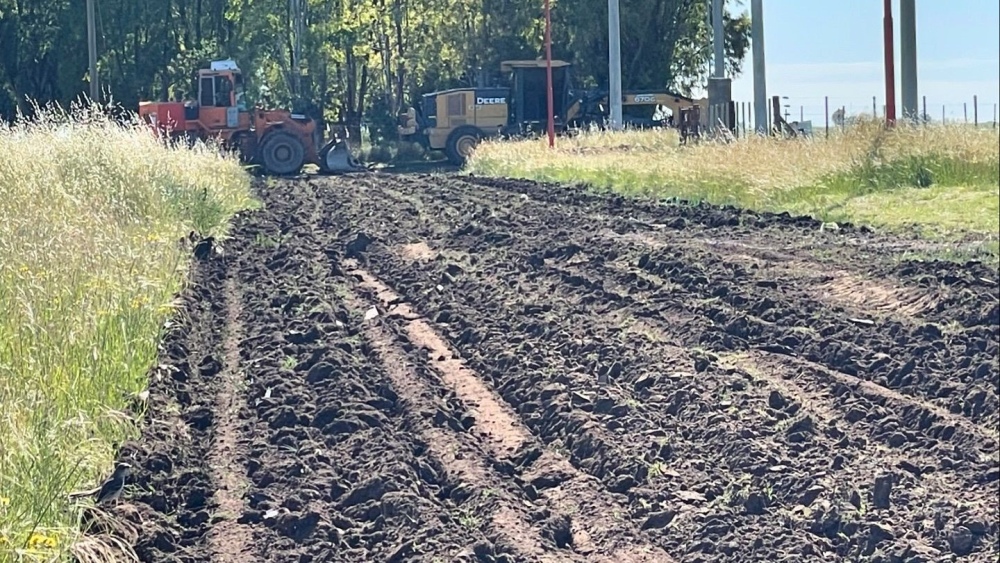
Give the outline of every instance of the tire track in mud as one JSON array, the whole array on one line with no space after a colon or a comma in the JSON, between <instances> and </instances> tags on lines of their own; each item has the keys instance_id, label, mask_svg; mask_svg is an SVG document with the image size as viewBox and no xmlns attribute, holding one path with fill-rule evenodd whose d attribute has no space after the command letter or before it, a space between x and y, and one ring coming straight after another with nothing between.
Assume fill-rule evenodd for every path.
<instances>
[{"instance_id":1,"label":"tire track in mud","mask_svg":"<svg viewBox=\"0 0 1000 563\"><path fill-rule=\"evenodd\" d=\"M581 430L580 440L569 444L582 459L584 464L590 464L588 470L595 471L598 476L616 481L610 486L619 492L625 492L636 485L636 480L643 481L650 468L646 463L655 468L664 467L665 461L657 452L665 452L667 457L672 456L671 448L663 448L664 444L654 444L653 457L647 459L647 463L631 461L636 452L623 451L610 454L616 449L610 445L617 439L599 427L587 426L585 430ZM702 493L689 490L681 486L676 488L676 497L680 504L675 504L677 510L650 511L646 514L640 513L646 520L643 527L660 528L676 520L678 524L683 518L675 518L683 505L696 505L706 501ZM555 415L555 420L545 421L540 428L537 423L532 426L544 434L551 432L561 433L565 432L570 433L585 423L579 416L570 418L558 414L559 402L553 402L554 410L550 407L546 409L546 415L550 418ZM512 404L534 404L539 395L521 395L514 398L508 394L510 390L505 388L501 379L496 384ZM548 390L547 393L554 393L566 397L565 387L586 389L588 382L577 380L570 384L570 380L564 378L563 389ZM512 308L507 304L491 304L488 298L479 303L488 310L502 310ZM676 457L680 459L690 456L697 456L701 453L695 449L685 450L676 451ZM559 359L543 358L536 362L541 365L548 363L554 366L559 366ZM615 472L615 461L625 460L624 471ZM706 476L701 482L710 484L718 480L713 476ZM650 499L657 504L666 503L668 499L663 497ZM605 404L607 409L608 398L599 398L598 404ZM585 397L585 392L573 392L574 397ZM482 323L489 324L487 320L477 319L471 324ZM677 414L678 404L666 410L673 410L673 414ZM697 549L710 549L709 545L697 545ZM728 553L735 553L738 549L728 546ZM397 264L389 269L395 271L402 270ZM494 350L493 354L503 357L506 354ZM574 366L570 365L564 370L570 372L574 371ZM591 459L594 451L598 452L597 460ZM538 377L531 377L533 381L526 384L530 386ZM604 467L611 463L611 472ZM510 383L518 383L517 379L510 379ZM695 512L699 509L693 506L690 512ZM685 532L679 531L677 536L684 536ZM762 457L764 452L759 452L757 457ZM476 299L482 299L483 295L477 295ZM615 401L612 397L611 402L612 409ZM513 391L519 392L515 384ZM470 326L466 321L461 325ZM704 470L704 462L699 462ZM653 427L648 431L656 431Z\"/></svg>"},{"instance_id":2,"label":"tire track in mud","mask_svg":"<svg viewBox=\"0 0 1000 563\"><path fill-rule=\"evenodd\" d=\"M781 518L773 511L796 506L802 494L815 486L815 480L769 475L769 467L789 467L815 475L829 471L829 459L814 457L822 450L823 439L807 441L806 445L781 439L776 442L745 435L746 428L766 428L785 423L789 417L775 412L767 406L768 388L747 388L731 369L716 366L711 354L668 359L675 367L650 371L668 373L680 363L695 362L699 379L707 379L709 386L686 375L664 377L643 371L637 366L659 366L664 360L645 348L649 345L616 338L612 326L596 333L594 329L601 326L588 310L608 317L619 312L642 314L642 320L669 339L680 342L692 335L704 334L715 323L705 306L720 296L690 296L691 289L702 290L697 278L711 279L718 272L681 270L680 275L672 275L660 285L671 289L659 291L633 285L626 295L609 293L603 280L615 279L612 270L604 266L611 260L628 254L618 250L608 255L608 251L599 251L599 259L566 266L565 249L571 249L570 255L577 254L581 246L589 253L601 245L588 235L574 239L572 227L546 234L545 242L529 249L529 238L519 238L523 233L540 233L546 221L552 221L556 215L548 215L542 210L519 203L512 196L510 206L490 206L481 202L460 182L432 188L426 185L422 191L411 189L409 193L424 193L426 204L407 207L407 201L386 204L382 222L376 225L348 211L342 216L380 241L378 248L370 251L369 260L380 276L386 276L425 313L434 319L443 312L449 319L442 325L451 341L480 373L491 378L498 391L513 405L532 430L550 438L571 433L581 427L574 419L580 417L580 408L589 409L584 417L596 421L613 432L623 430L622 420L627 420L625 430L629 435L642 432L644 418L662 429L647 428L664 436L677 433L694 447L686 452L696 456L716 445L715 455L721 455L712 465L722 462L722 473L737 477L741 474L763 472L763 478L754 483L758 499L752 502L748 512L759 512L759 494L769 488L781 493L775 504L764 503L765 520L778 522ZM733 537L733 523L760 520L760 514L748 514L749 518L742 518L725 509L710 518L704 514L705 505L713 506L715 498L726 500L728 492L715 487L712 483L737 481L718 475L718 468L684 485L651 485L648 475L651 469L670 475L679 473L669 466L670 457L654 456L637 465L632 477L628 468L622 473L613 473L604 483L610 488L622 483L635 504L639 500L662 502L670 498L661 496L664 491L673 496L673 506L682 506L686 499L694 499L696 522L690 523L675 517L673 532L694 538L707 536L721 551L695 539L663 539L665 546L705 552L723 558L743 553L778 553L786 550L789 542L812 546L816 553L835 553L846 556L855 549L859 555L873 545L883 552L897 548L899 553L924 549L921 542L906 538L901 530L886 532L879 520L864 516L862 507L836 508L832 511L806 506L805 514L788 520L795 523L789 531L795 539L778 537L775 541L761 544L760 539ZM934 508L934 520L949 523L947 529L922 529L921 536L934 545L928 549L946 552L952 550L948 536L958 537L971 527L982 540L981 549L996 549L996 524L982 519L983 511L959 509L954 505ZM538 397L534 392L524 395L524 390L544 386L545 375L540 378L534 372L542 366L549 366L568 374L580 373L566 381L571 389L579 389L572 397L574 416L566 414L554 418L563 422L552 425L552 419L541 424L536 414L521 407L535 405ZM624 384L634 388L616 396L598 399L620 407L623 398L628 408L609 418L594 408L592 391L601 392L592 382L599 371L611 372L610 361L600 366L601 357L619 356L617 375L612 378L611 390ZM389 203L395 191L414 187L410 186L351 186L343 191L337 190L338 201L343 205L356 191ZM688 312L685 316L700 322L675 328L663 323L670 315L660 316L656 306L650 311L648 303L658 301ZM430 254L423 251L423 259L414 261L412 256L394 256L391 249L405 244L423 244L438 256L429 260ZM585 442L598 443L598 458L612 459L606 454L617 449L608 447L609 440L593 439L606 431L595 431L592 426L584 426ZM588 459L593 452L584 451L584 455L574 456L574 464L600 475L607 467ZM872 484L865 485L853 482L850 475L841 474L838 481L848 489L854 488L851 499L859 492L870 497ZM573 360L596 351L592 345L576 342L569 334L580 335L584 340L605 342L611 345L596 348L598 362ZM646 448L643 440L631 439L617 451L643 452ZM537 321L512 325L507 315L520 312ZM490 292L477 285L483 279L503 280L497 290ZM680 467L680 475L705 470L706 461ZM965 479L980 479L964 467L944 467ZM691 417L705 423L709 429L693 427L689 421L672 423L673 417ZM981 459L978 464L987 480L995 474L996 462L982 464ZM847 453L864 452L866 440L848 442ZM767 284L755 284L752 280L749 285L757 293L768 293L772 288ZM505 350L510 345L521 358L516 366ZM981 485L973 495L980 499L987 498L989 488ZM822 521L835 523L829 529L834 536L824 539ZM739 395L737 399L720 401L716 396L719 392ZM914 420L908 406L903 404L901 420ZM539 355L537 346L524 348L529 341L544 346L545 354ZM904 508L905 518L921 518L916 512ZM728 405L726 409L703 409L711 403ZM687 446L674 443L681 460ZM746 466L739 459L748 456L758 462ZM697 256L694 261L719 262L711 257ZM723 411L737 407L737 416L727 416ZM917 416L918 424L926 424L930 417ZM857 522L871 521L860 526L846 522L850 518ZM846 543L838 538L846 531L850 539ZM503 372L513 370L521 375L508 377ZM697 404L702 412L692 411L687 405ZM936 431L948 431L946 424L937 426ZM517 288L518 296L502 288ZM678 262L683 253L674 253L673 260ZM823 497L837 495L836 491L826 491ZM626 285L636 279L617 279ZM808 532L806 536L798 535L803 526ZM737 272L736 281L749 272ZM692 301L700 305L696 309L689 308ZM776 318L769 322L784 323L783 319ZM965 549L960 540L956 549ZM794 299L800 300L799 294L791 293ZM846 433L857 434L848 426ZM769 455L770 450L778 452L777 456ZM808 523L818 518L821 524ZM434 283L439 284L438 291L433 290ZM670 285L681 288L679 294ZM876 410L864 411L875 416ZM573 404L581 394L580 404ZM774 428L764 434L774 435ZM586 315L577 321L573 316ZM734 349L731 345L719 351ZM720 542L713 538L733 540ZM502 322L495 322L498 313ZM806 556L815 552L803 551ZM747 420L747 412L754 414Z\"/></svg>"},{"instance_id":3,"label":"tire track in mud","mask_svg":"<svg viewBox=\"0 0 1000 563\"><path fill-rule=\"evenodd\" d=\"M242 494L247 485L245 478L246 451L242 444L240 418L246 407L238 344L243 338L241 297L237 281L227 277L223 292L225 307L226 331L222 349L223 357L214 411L216 438L208 459L215 487L216 511L217 518L208 537L208 543L212 555L211 560L223 563L235 563L247 560L252 542L250 530L238 523L237 519L244 513L245 505Z\"/></svg>"},{"instance_id":4,"label":"tire track in mud","mask_svg":"<svg viewBox=\"0 0 1000 563\"><path fill-rule=\"evenodd\" d=\"M942 297L939 292L922 291L883 279L874 279L839 269L835 265L822 262L806 256L778 252L771 248L752 247L734 242L694 238L684 241L659 233L663 229L656 229L653 234L630 232L620 234L612 230L605 230L601 234L616 242L620 241L655 250L682 248L725 255L727 260L748 269L763 269L776 276L791 275L800 277L814 287L813 297L831 306L848 308L870 314L889 317L904 322L919 323L922 318L933 318L936 304Z\"/></svg>"},{"instance_id":5,"label":"tire track in mud","mask_svg":"<svg viewBox=\"0 0 1000 563\"><path fill-rule=\"evenodd\" d=\"M256 461L247 468L253 485L245 521L255 526L259 561L475 561L482 554L504 560L491 543L464 522L459 499L466 500L459 483L450 480L443 467L428 453L428 445L413 436L410 420L387 374L378 368L358 320L352 317L340 294L346 280L338 265L341 253L326 242L329 234L317 228L321 210L308 188L292 186L263 194L269 216L252 222L241 234L243 241L262 241L256 252L245 252L246 309L256 330L243 348L257 422L252 449Z\"/></svg>"},{"instance_id":6,"label":"tire track in mud","mask_svg":"<svg viewBox=\"0 0 1000 563\"><path fill-rule=\"evenodd\" d=\"M485 526L495 543L500 543L512 550L517 560L556 561L572 557L565 553L553 553L556 549L547 550L541 541L545 533L530 514L525 514L525 509L504 496L491 502L487 491L502 491L509 494L508 488L490 475L490 464L484 453L453 429L448 429L447 425L433 426L417 422L413 426L443 469L466 487L461 494L468 504L479 504L469 518L485 518ZM457 417L445 413L451 408L441 406L439 398L411 372L405 355L395 348L395 339L387 334L380 326L372 324L365 331L392 382L408 409L423 411L422 418L440 417L460 427L461 421L453 422ZM347 301L358 311L368 311L357 296L350 296Z\"/></svg>"},{"instance_id":7,"label":"tire track in mud","mask_svg":"<svg viewBox=\"0 0 1000 563\"><path fill-rule=\"evenodd\" d=\"M123 444L118 460L130 462L134 468L122 502L110 511L115 516L132 523L139 531L133 549L142 561L196 562L206 560L214 542L229 538L224 529L216 530L210 515L220 503L214 482L216 473L209 460L217 456L218 420L214 415L219 399L227 393L227 385L218 377L223 368L222 361L228 304L225 298L229 275L229 261L215 254L196 262L189 275L188 283L180 297L182 311L177 320L168 323L156 366L151 371L147 414L139 440Z\"/></svg>"},{"instance_id":8,"label":"tire track in mud","mask_svg":"<svg viewBox=\"0 0 1000 563\"><path fill-rule=\"evenodd\" d=\"M361 287L373 292L384 308L392 307L392 317L404 319L406 336L411 344L427 352L428 357L436 359L431 367L470 409L472 416L471 428L486 445L492 459L508 463L517 458L525 459L517 470L528 492L528 500L541 500L562 517L563 537L556 538L557 543L566 543L589 561L628 562L673 560L665 553L648 545L635 545L631 530L607 516L609 512L619 512L626 509L596 489L591 477L582 475L565 459L548 451L538 449L529 431L522 426L516 414L500 402L475 373L466 368L430 326L412 312L390 288L354 263L348 263L349 271L359 278Z\"/></svg>"},{"instance_id":9,"label":"tire track in mud","mask_svg":"<svg viewBox=\"0 0 1000 563\"><path fill-rule=\"evenodd\" d=\"M992 361L1000 352L996 345L997 331L985 328L998 323L998 297L990 292L970 293L968 287L946 300L941 294L948 286L939 283L939 289L923 297L925 302L933 297L941 304L972 303L974 311L959 318L934 316L937 320L966 327L948 334L949 327L927 322L870 321L871 311L838 307L831 310L822 304L825 292L816 291L815 272L825 266L807 257L787 258L798 262L803 269L775 270L728 261L731 254L706 253L702 248L706 243L695 227L694 243L684 238L657 242L652 252L648 246L624 239L611 256L599 255L590 259L585 269L600 272L602 281L615 278L606 266L633 271L619 277L619 282L631 286L629 292L649 293L649 287L636 283L636 271L682 280L680 295L689 294L688 303L717 299L730 309L715 312L702 307L689 313L708 318L728 332L739 331L727 336L751 341L740 345L769 346L790 338L797 353L810 360L854 376L863 375L882 386L919 397L970 418L986 428L995 428L1000 421L1000 395L987 383ZM789 302L802 309L796 328L820 325L821 333L809 338L782 330L764 331L758 315L767 312L771 320L789 315ZM940 372L950 362L970 374L945 388L926 384L929 369ZM763 300L752 299L737 281L743 276L762 288ZM600 249L602 242L586 234L582 240L566 241L577 252L581 247ZM907 362L890 356L901 344L915 347ZM775 280L786 272L801 278L796 286L778 286ZM863 355L850 341L858 341L859 332L873 351ZM966 285L979 279L968 276L943 275L953 283L963 280ZM730 224L709 212L707 224ZM821 353L832 340L839 349L832 354ZM500 205L501 196L489 192L481 195ZM710 343L728 351L734 344L724 341ZM541 221L533 216L526 228L539 228ZM928 345L942 337L949 347ZM956 360L949 357L952 348L963 354ZM622 219L614 219L610 226L620 228ZM841 276L858 277L835 267ZM766 254L761 245L746 245ZM989 280L982 279L979 287L990 286ZM754 339L743 333L756 329ZM981 304L974 303L977 295L986 301ZM581 215L577 210L569 209L570 216ZM545 262L541 268L560 268ZM521 193L538 194L526 187ZM663 280L660 286L678 285ZM878 283L865 280L865 288ZM593 285L583 274L583 283ZM689 223L683 219L687 236ZM891 291L878 292L883 298ZM686 261L676 260L684 253ZM907 302L918 298L908 295Z\"/></svg>"},{"instance_id":10,"label":"tire track in mud","mask_svg":"<svg viewBox=\"0 0 1000 563\"><path fill-rule=\"evenodd\" d=\"M639 308L634 312L666 331L691 346L714 344L717 351L725 352L740 349L755 349L771 351L827 371L841 382L864 387L867 392L933 415L937 420L964 428L972 435L984 438L989 449L996 448L998 434L989 416L978 420L967 415L969 408L968 403L959 407L953 402L946 409L933 397L925 398L911 388L901 387L905 394L897 390L895 385L882 383L878 377L863 377L863 372L871 367L888 366L890 348L878 352L869 366L857 361L846 368L852 373L842 372L837 359L832 362L821 355L822 346L802 347L803 336L825 331L828 339L836 332L849 332L849 324L874 327L868 332L877 334L887 326L844 313L838 314L839 328L816 330L809 323L797 324L788 330L780 325L781 315L769 310L787 306L787 299L767 296L760 300L731 295L728 288L709 290L695 287L693 298L682 304L679 297L687 292L687 287L672 282L673 276L661 278L663 274L648 255L642 255L635 264L621 262L588 264L590 269L599 271L608 279L617 279L612 285L619 294L638 295L638 299L627 298L630 306L642 301L643 294L654 296L665 287L674 295L668 309L649 311ZM703 328L701 335L687 331L690 326L705 317L722 328L717 337L706 340ZM973 378L973 397L979 397L979 406L984 406L988 395L982 390L981 375ZM906 363L891 377L904 378L916 367L916 363ZM552 266L561 275L579 275L580 268ZM987 352L979 355L976 372L981 372L988 363L978 363L989 355L989 348ZM916 328L916 334L933 332L933 326L924 324ZM671 329L679 318L685 332ZM890 331L899 329L901 324L888 324ZM949 433L955 430L940 426L937 431L945 430ZM679 279L693 279L689 274Z\"/></svg>"},{"instance_id":11,"label":"tire track in mud","mask_svg":"<svg viewBox=\"0 0 1000 563\"><path fill-rule=\"evenodd\" d=\"M943 467L921 464L921 458L898 448L905 442L921 442L919 437L903 435L926 425L928 413L891 404L892 399L871 384L852 386L840 377L818 366L803 365L793 358L762 352L735 353L720 359L721 365L731 365L751 378L761 380L769 388L768 405L789 415L781 425L781 431L789 441L803 442L808 434L830 452L844 452L846 445L855 441L871 455L864 456L836 453L830 466L841 474L852 476L857 482L888 483L886 487L874 486L871 497L862 497L850 488L842 488L841 502L851 503L857 510L888 512L889 503L916 507L925 521L935 518L923 503L949 497L959 511L989 513L989 504L976 490L982 483L968 475L951 475L946 470L960 462L948 459L953 451L929 440L920 445L933 450L942 459ZM817 497L824 491L838 488L831 474L819 478L814 487L805 491L803 498ZM867 411L857 408L866 398L874 409ZM881 436L887 432L894 432L888 444L882 444ZM820 528L830 525L829 521L815 523ZM866 555L870 555L874 546L868 546Z\"/></svg>"}]
</instances>

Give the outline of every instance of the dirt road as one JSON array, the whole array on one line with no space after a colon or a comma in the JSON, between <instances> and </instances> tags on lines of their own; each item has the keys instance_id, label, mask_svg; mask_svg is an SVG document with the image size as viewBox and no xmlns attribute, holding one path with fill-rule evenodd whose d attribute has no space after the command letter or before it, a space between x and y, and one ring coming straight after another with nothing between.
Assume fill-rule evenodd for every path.
<instances>
[{"instance_id":1,"label":"dirt road","mask_svg":"<svg viewBox=\"0 0 1000 563\"><path fill-rule=\"evenodd\" d=\"M184 311L166 338L152 384L150 421L141 441L126 445L121 456L141 466L118 513L140 529L135 548L145 561L484 561L684 561L994 561L1000 556L997 362L1000 325L997 272L984 267L907 262L898 257L918 244L853 228L830 230L808 220L704 206L655 205L523 182L440 176L375 176L261 182L265 209L238 219L232 238L196 265Z\"/></svg>"}]
</instances>

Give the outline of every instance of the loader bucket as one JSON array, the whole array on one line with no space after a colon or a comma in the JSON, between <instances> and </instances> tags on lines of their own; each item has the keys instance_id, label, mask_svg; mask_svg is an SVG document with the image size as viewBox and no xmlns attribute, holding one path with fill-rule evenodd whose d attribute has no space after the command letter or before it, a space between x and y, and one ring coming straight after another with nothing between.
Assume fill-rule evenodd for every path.
<instances>
[{"instance_id":1,"label":"loader bucket","mask_svg":"<svg viewBox=\"0 0 1000 563\"><path fill-rule=\"evenodd\" d=\"M351 154L346 141L335 139L326 144L319 152L320 168L322 172L330 174L339 174L368 171L368 168L363 165Z\"/></svg>"}]
</instances>

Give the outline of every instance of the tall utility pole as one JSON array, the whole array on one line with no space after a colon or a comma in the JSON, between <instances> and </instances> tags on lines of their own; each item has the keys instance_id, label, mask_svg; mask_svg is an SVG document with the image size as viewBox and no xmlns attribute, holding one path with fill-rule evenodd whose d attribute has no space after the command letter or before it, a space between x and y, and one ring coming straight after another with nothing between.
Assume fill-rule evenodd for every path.
<instances>
[{"instance_id":1,"label":"tall utility pole","mask_svg":"<svg viewBox=\"0 0 1000 563\"><path fill-rule=\"evenodd\" d=\"M884 54L885 76L885 113L886 125L891 127L896 120L895 109L895 81L893 39L892 0L884 0Z\"/></svg>"},{"instance_id":2,"label":"tall utility pole","mask_svg":"<svg viewBox=\"0 0 1000 563\"><path fill-rule=\"evenodd\" d=\"M754 120L755 128L758 133L765 134L769 130L766 95L763 17L762 0L751 0L751 27L754 95Z\"/></svg>"},{"instance_id":3,"label":"tall utility pole","mask_svg":"<svg viewBox=\"0 0 1000 563\"><path fill-rule=\"evenodd\" d=\"M733 117L730 112L732 97L731 79L726 79L725 56L724 0L710 0L711 8L711 25L713 32L714 67L712 75L708 78L708 95L710 107L708 113L710 128L715 128L717 123L722 122L726 128L731 128Z\"/></svg>"},{"instance_id":4,"label":"tall utility pole","mask_svg":"<svg viewBox=\"0 0 1000 563\"><path fill-rule=\"evenodd\" d=\"M291 67L293 97L298 98L302 96L301 79L301 52L302 36L304 32L304 19L305 17L302 0L289 0L289 7L292 31L292 62Z\"/></svg>"},{"instance_id":5,"label":"tall utility pole","mask_svg":"<svg viewBox=\"0 0 1000 563\"><path fill-rule=\"evenodd\" d=\"M724 0L711 0L714 56L714 69L713 76L717 78L723 78L725 74L724 42L723 9Z\"/></svg>"},{"instance_id":6,"label":"tall utility pole","mask_svg":"<svg viewBox=\"0 0 1000 563\"><path fill-rule=\"evenodd\" d=\"M549 147L553 149L555 141L554 116L554 98L553 87L552 64L551 37L551 23L550 4L549 0L545 0L545 34L546 64L547 82L546 86L547 96L547 130Z\"/></svg>"},{"instance_id":7,"label":"tall utility pole","mask_svg":"<svg viewBox=\"0 0 1000 563\"><path fill-rule=\"evenodd\" d=\"M89 60L89 67L90 97L93 102L99 102L100 89L97 66L96 30L95 19L95 8L94 4L97 0L87 0L86 8L87 14L87 25Z\"/></svg>"},{"instance_id":8,"label":"tall utility pole","mask_svg":"<svg viewBox=\"0 0 1000 563\"><path fill-rule=\"evenodd\" d=\"M619 0L608 0L609 40L609 94L611 126L612 130L619 131L623 128L622 107L621 65L620 44L620 33Z\"/></svg>"},{"instance_id":9,"label":"tall utility pole","mask_svg":"<svg viewBox=\"0 0 1000 563\"><path fill-rule=\"evenodd\" d=\"M918 102L915 8L915 0L900 0L900 54L901 66L900 73L902 114L904 118L916 121L919 117Z\"/></svg>"}]
</instances>

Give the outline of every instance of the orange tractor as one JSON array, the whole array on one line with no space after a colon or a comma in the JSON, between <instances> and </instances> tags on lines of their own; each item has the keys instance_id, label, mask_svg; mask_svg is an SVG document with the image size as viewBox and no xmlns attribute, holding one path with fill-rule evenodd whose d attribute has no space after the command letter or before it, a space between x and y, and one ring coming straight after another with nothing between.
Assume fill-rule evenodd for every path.
<instances>
[{"instance_id":1,"label":"orange tractor","mask_svg":"<svg viewBox=\"0 0 1000 563\"><path fill-rule=\"evenodd\" d=\"M243 75L234 61L213 61L210 68L198 70L198 98L196 103L172 102L139 102L139 117L159 131L174 138L185 137L192 140L213 138L222 141L223 145L237 149L244 160L261 166L266 173L276 175L296 174L307 164L316 164L323 173L335 174L368 170L351 155L345 140L334 139L320 147L320 132L316 121L304 115L284 110L250 109L246 106Z\"/></svg>"}]
</instances>

